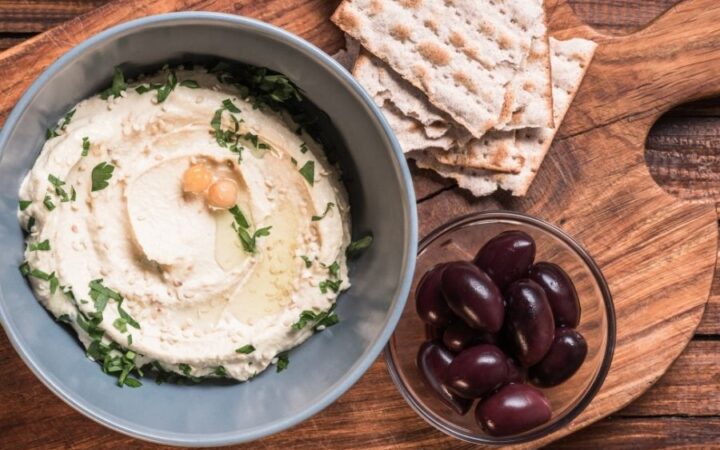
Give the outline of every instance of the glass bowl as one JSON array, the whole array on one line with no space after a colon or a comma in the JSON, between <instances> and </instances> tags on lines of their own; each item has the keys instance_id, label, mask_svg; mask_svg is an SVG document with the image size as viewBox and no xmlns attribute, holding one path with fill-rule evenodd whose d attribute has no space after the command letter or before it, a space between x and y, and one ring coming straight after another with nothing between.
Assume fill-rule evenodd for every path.
<instances>
[{"instance_id":1,"label":"glass bowl","mask_svg":"<svg viewBox=\"0 0 720 450\"><path fill-rule=\"evenodd\" d=\"M517 212L483 212L463 217L441 226L420 242L415 274L409 297L400 320L385 350L385 356L392 379L410 406L425 420L444 433L471 443L488 444L508 444L528 442L543 437L568 424L582 412L599 390L610 367L615 343L615 320L613 304L607 284L598 266L583 248L561 229L544 221ZM578 330L585 337L588 347L587 357L580 369L569 379L558 386L542 390L552 406L552 417L550 421L525 433L502 437L494 437L484 433L474 419L474 407L463 417L442 403L436 393L427 386L416 364L416 358L419 347L427 339L425 325L417 315L414 302L417 284L425 272L439 263L457 260L472 260L476 252L490 239L507 230L521 230L532 236L537 244L536 261L548 261L558 264L569 274L577 289L582 312Z\"/></svg>"}]
</instances>

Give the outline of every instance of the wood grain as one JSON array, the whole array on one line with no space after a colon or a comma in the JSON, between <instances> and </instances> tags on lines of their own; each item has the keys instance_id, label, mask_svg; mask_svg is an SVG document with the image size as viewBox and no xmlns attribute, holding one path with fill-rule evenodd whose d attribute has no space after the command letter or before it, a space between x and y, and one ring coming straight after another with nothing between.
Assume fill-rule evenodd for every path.
<instances>
[{"instance_id":1,"label":"wood grain","mask_svg":"<svg viewBox=\"0 0 720 450\"><path fill-rule=\"evenodd\" d=\"M717 341L697 341L692 343L653 390L617 416L559 442L559 448L596 448L600 439L604 448L654 448L658 446L702 446L719 440L716 418L690 419L665 416L716 414L718 380L711 368L717 367ZM336 448L467 448L436 432L417 418L401 399L390 382L383 361L378 361L354 388L326 411L295 429L242 448L316 448L321 445ZM106 430L76 413L47 391L27 370L2 336L0 340L0 377L9 381L0 392L0 404L17 406L0 409L0 435L11 448L156 448ZM290 1L235 2L211 1L200 2L134 1L131 8L109 4L99 13L92 14L79 25L77 21L63 27L62 32L43 36L31 43L33 52L53 42L61 44L49 57L13 60L15 64L3 66L4 55L0 55L0 67L6 69L3 74L17 73L15 90L0 91L0 116L14 100L6 98L41 70L69 45L119 20L171 8L206 8L261 15L264 19L292 29L332 52L340 46L339 34L322 19L320 34L313 27L313 20L331 11L337 1L307 2L312 6L296 14ZM676 195L709 201L704 184L712 177L699 171L692 149L707 148L706 157L712 158L711 121L697 128L690 119L680 127L668 118L666 124L655 125L648 139L650 171L660 184L668 183L667 190L677 189ZM453 188L450 183L414 169L414 177L419 200L422 234L451 217L475 210L502 208L524 208L523 202L504 197L476 200ZM651 2L574 0L575 11L596 27L615 33L637 29L673 4L672 0L658 0ZM546 211L542 206L565 199L567 186L560 190L535 194L542 216L553 218L574 230L588 224L586 219ZM572 166L557 159L557 152L582 141L576 130L564 130L563 141L553 151L551 172L563 174ZM694 114L712 118L718 114L717 102L704 101L677 110L670 115L684 117ZM700 332L717 334L720 327L720 308L709 307ZM656 333L667 333L668 340L679 337L676 328L698 316L700 312L690 307L679 320ZM628 128L640 122L649 128L662 109L656 106L649 116L625 118ZM623 263L621 255L611 253L605 262L617 272ZM673 287L674 279L639 294L652 298L658 289ZM628 195L618 200L602 198L606 204L625 206L633 199ZM720 282L715 281L711 301L720 306ZM644 164L641 156L630 161L634 177ZM25 18L26 25L42 27L44 19L38 13L37 20ZM651 252L638 248L628 266ZM573 163L590 164L598 161L581 154ZM623 231L636 234L653 226L649 222L640 230L628 226ZM678 289L672 295L684 300L689 290ZM689 250L679 240L668 249ZM708 234L708 228L690 229L684 231ZM639 383L644 387L654 376L643 376ZM684 219L671 214L674 228ZM0 25L4 17L2 8L11 2L0 2ZM679 136L681 129L690 130L685 140ZM652 246L669 238L662 236L653 240ZM683 402L684 398L708 400L704 402ZM590 236L597 230L591 229L577 233ZM598 123L598 128L611 128L613 124ZM648 336L628 336L644 342ZM36 2L79 4L89 2ZM26 72L11 69L30 66ZM658 189L649 189L649 194L658 195ZM648 332L649 324L643 323L643 333ZM575 24L572 29L589 31ZM657 145L651 145L654 136L658 137ZM659 368L651 365L650 372L657 372Z\"/></svg>"}]
</instances>

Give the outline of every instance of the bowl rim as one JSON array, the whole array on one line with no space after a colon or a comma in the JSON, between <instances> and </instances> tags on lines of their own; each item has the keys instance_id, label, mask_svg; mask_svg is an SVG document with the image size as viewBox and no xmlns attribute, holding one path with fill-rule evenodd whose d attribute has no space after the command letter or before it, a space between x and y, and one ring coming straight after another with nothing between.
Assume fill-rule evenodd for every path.
<instances>
[{"instance_id":1,"label":"bowl rim","mask_svg":"<svg viewBox=\"0 0 720 450\"><path fill-rule=\"evenodd\" d=\"M334 74L345 87L362 101L380 125L391 146L390 156L402 183L403 208L406 219L404 234L406 238L405 253L403 262L404 273L392 296L395 304L391 306L378 337L342 378L328 388L323 396L307 409L287 419L248 430L206 434L168 432L139 427L134 423L121 420L104 411L97 411L91 402L76 400L66 393L55 377L42 371L33 356L25 351L24 344L11 325L10 316L5 307L4 296L0 286L0 323L14 349L37 378L54 394L78 412L98 423L128 436L156 443L179 446L201 447L230 445L254 440L281 432L302 422L326 408L353 386L375 361L390 337L403 311L413 278L416 258L418 221L415 194L409 169L398 141L384 117L369 95L342 65L313 44L288 31L265 22L247 17L224 13L201 11L187 11L152 15L120 23L89 37L69 50L44 70L26 90L11 111L0 131L0 162L6 149L10 133L16 126L22 114L32 102L38 90L48 82L53 76L95 46L125 33L151 26L169 26L188 21L211 25L227 25L266 35L303 53L305 57L324 67Z\"/></svg>"},{"instance_id":2,"label":"bowl rim","mask_svg":"<svg viewBox=\"0 0 720 450\"><path fill-rule=\"evenodd\" d=\"M612 296L608 285L598 265L585 249L563 229L547 221L516 211L484 211L465 215L439 226L419 242L418 257L434 241L448 232L478 221L505 220L525 223L549 233L567 245L580 257L590 270L601 292L607 318L607 343L600 367L595 378L579 401L567 413L554 423L523 434L502 437L480 436L460 432L448 428L429 413L411 393L402 380L394 360L391 341L386 346L384 355L390 376L402 396L415 412L432 426L446 434L464 441L476 444L504 445L526 443L547 436L571 423L591 402L602 386L611 367L616 341L616 318Z\"/></svg>"}]
</instances>

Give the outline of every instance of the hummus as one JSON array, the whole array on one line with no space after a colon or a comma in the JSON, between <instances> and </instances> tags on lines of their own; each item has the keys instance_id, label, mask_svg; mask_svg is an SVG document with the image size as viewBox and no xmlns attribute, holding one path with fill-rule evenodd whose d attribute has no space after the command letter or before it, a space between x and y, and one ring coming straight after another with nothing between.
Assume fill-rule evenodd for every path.
<instances>
[{"instance_id":1,"label":"hummus","mask_svg":"<svg viewBox=\"0 0 720 450\"><path fill-rule=\"evenodd\" d=\"M328 162L321 146L284 113L261 107L245 88L226 84L204 69L165 71L127 86L119 72L110 90L80 102L57 124L20 189L20 221L28 233L23 271L29 278L40 302L57 318L73 327L91 358L101 362L105 371L119 376L119 385L139 386L140 368L149 364L164 375L195 377L227 377L245 381L277 362L279 371L287 365L286 351L305 341L313 332L338 321L332 310L338 293L349 287L345 254L350 239L348 202L338 169Z\"/></svg>"}]
</instances>

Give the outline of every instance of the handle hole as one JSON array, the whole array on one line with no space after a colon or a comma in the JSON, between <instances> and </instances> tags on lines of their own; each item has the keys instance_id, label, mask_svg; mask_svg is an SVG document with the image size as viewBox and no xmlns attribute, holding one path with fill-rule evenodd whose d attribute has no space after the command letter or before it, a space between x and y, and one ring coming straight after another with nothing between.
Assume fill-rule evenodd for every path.
<instances>
[{"instance_id":1,"label":"handle hole","mask_svg":"<svg viewBox=\"0 0 720 450\"><path fill-rule=\"evenodd\" d=\"M648 136L645 146L645 160L651 175L657 184L670 194L687 201L707 203L720 203L720 97L681 105L662 116L653 126Z\"/></svg>"}]
</instances>

